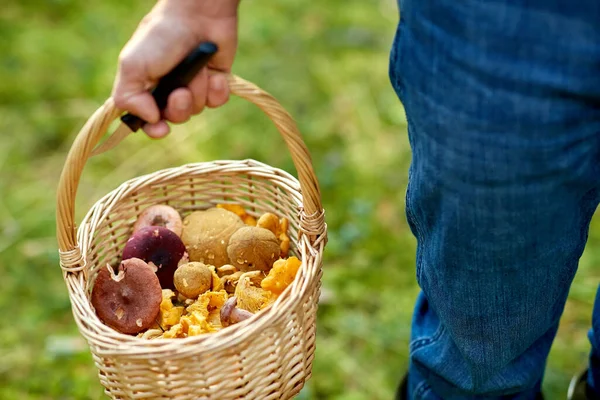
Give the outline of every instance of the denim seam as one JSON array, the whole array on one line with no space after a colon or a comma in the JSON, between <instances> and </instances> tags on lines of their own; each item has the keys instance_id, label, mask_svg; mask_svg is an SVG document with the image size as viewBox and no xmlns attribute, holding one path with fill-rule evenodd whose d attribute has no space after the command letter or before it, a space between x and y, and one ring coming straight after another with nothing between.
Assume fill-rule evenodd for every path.
<instances>
[{"instance_id":1,"label":"denim seam","mask_svg":"<svg viewBox=\"0 0 600 400\"><path fill-rule=\"evenodd\" d=\"M409 347L413 352L418 350L423 347L431 344L438 341L445 330L444 326L440 324L439 328L437 330L434 334L433 336L419 339L415 340L411 342Z\"/></svg>"},{"instance_id":2,"label":"denim seam","mask_svg":"<svg viewBox=\"0 0 600 400\"><path fill-rule=\"evenodd\" d=\"M415 228L417 236L417 241L420 241L423 236L420 226L417 221L414 213L411 208L412 208L412 201L409 200L410 193L410 189L407 189L406 196L406 207L408 216L411 220ZM418 282L422 281L421 280L422 264L422 250L417 251L416 266L416 277ZM409 182L412 174L409 171Z\"/></svg>"},{"instance_id":3,"label":"denim seam","mask_svg":"<svg viewBox=\"0 0 600 400\"><path fill-rule=\"evenodd\" d=\"M412 165L408 172L408 182L405 196L406 210L408 217L412 222L415 227L417 237L417 241L420 242L423 240L424 236L423 230L413 210L415 206L414 202L410 200L410 195L412 192L412 184L413 178ZM423 256L421 250L417 250L416 269L416 273L417 281L420 282L422 281L421 272L422 274L422 262ZM412 127L414 127L411 117L405 112L406 116L408 129L412 132Z\"/></svg>"},{"instance_id":4,"label":"denim seam","mask_svg":"<svg viewBox=\"0 0 600 400\"><path fill-rule=\"evenodd\" d=\"M415 226L419 239L423 236L422 231L420 225L417 221L416 215L411 208L414 207L414 203L410 199L410 195L412 192L412 185L413 175L412 170L413 169L409 168L408 177L409 182L407 186L406 194L405 195L406 207L408 215L412 222Z\"/></svg>"}]
</instances>

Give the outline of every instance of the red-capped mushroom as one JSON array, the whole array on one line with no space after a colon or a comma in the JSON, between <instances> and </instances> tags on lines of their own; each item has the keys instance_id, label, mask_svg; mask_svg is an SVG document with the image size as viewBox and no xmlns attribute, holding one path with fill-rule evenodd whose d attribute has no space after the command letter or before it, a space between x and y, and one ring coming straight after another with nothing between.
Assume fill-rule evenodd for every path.
<instances>
[{"instance_id":1,"label":"red-capped mushroom","mask_svg":"<svg viewBox=\"0 0 600 400\"><path fill-rule=\"evenodd\" d=\"M176 290L173 281L173 276L179 262L183 256L186 250L184 245L180 238L172 231L164 227L150 226L141 229L132 235L125 245L123 252L122 259L138 258L148 263L152 263L157 268L156 273L163 289L167 289Z\"/></svg>"},{"instance_id":2,"label":"red-capped mushroom","mask_svg":"<svg viewBox=\"0 0 600 400\"><path fill-rule=\"evenodd\" d=\"M98 316L105 324L125 334L136 334L152 326L159 313L162 299L162 291L158 278L151 267L141 259L131 258L121 263L116 274L109 265L98 272L93 288L91 300Z\"/></svg>"},{"instance_id":3,"label":"red-capped mushroom","mask_svg":"<svg viewBox=\"0 0 600 400\"><path fill-rule=\"evenodd\" d=\"M154 205L147 208L140 214L133 227L133 231L134 233L146 227L153 226L161 226L173 231L176 235L181 236L183 226L181 216L174 208L167 205Z\"/></svg>"}]
</instances>

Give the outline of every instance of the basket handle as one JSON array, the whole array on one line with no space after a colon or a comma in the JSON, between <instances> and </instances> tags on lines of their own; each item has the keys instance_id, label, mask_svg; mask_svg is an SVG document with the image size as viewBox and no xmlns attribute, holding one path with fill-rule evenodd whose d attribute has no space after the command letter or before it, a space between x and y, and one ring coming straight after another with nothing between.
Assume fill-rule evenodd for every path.
<instances>
[{"instance_id":1,"label":"basket handle","mask_svg":"<svg viewBox=\"0 0 600 400\"><path fill-rule=\"evenodd\" d=\"M57 236L61 267L66 271L77 271L83 269L81 252L77 241L75 217L75 204L76 194L82 172L95 147L108 129L111 123L119 117L123 111L116 108L110 97L88 120L77 136L67 156L59 181L57 192ZM320 190L310 154L292 117L275 98L252 83L234 75L228 75L228 82L231 93L249 101L257 106L270 118L281 134L289 150L298 175L302 193L303 203L301 213L301 231L314 242L324 233L325 225Z\"/></svg>"}]
</instances>

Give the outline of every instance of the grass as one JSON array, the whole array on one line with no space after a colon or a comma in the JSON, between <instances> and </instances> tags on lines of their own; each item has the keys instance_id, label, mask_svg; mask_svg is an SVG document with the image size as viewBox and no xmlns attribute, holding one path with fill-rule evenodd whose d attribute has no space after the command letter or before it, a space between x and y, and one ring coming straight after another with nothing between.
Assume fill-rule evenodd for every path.
<instances>
[{"instance_id":1,"label":"grass","mask_svg":"<svg viewBox=\"0 0 600 400\"><path fill-rule=\"evenodd\" d=\"M234 71L273 93L295 117L311 151L322 188L330 236L324 264L324 286L332 295L330 301L319 308L318 346L313 377L302 394L302 399L355 400L389 399L406 365L412 306L418 290L414 277L415 243L404 218L404 194L410 157L403 110L387 79L388 54L398 14L393 0L330 0L323 2L283 0L268 2L241 2L240 47ZM5 320L0 326L0 399L103 399L90 354L81 345L58 264L55 235L55 188L64 158L79 128L110 92L118 52L152 2L121 0L86 2L82 0L8 1L0 12L0 237L0 313ZM77 197L77 221L98 198L126 179L161 168L202 160L253 158L294 172L292 162L270 122L253 107L235 98L227 106L198 116L162 141L152 141L141 135L129 138L111 153L92 159L86 167ZM563 399L570 376L583 366L589 346L586 338L596 286L600 275L600 225L596 218L549 362L545 386L550 400Z\"/></svg>"}]
</instances>

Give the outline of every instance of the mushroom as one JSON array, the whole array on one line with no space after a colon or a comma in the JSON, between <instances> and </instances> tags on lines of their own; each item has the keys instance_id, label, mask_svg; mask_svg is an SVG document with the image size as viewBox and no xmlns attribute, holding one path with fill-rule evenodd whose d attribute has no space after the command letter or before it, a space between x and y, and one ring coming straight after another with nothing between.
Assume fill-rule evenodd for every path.
<instances>
[{"instance_id":1,"label":"mushroom","mask_svg":"<svg viewBox=\"0 0 600 400\"><path fill-rule=\"evenodd\" d=\"M256 226L267 229L277 235L280 230L280 223L279 219L275 214L271 213L264 213L258 220Z\"/></svg>"},{"instance_id":2,"label":"mushroom","mask_svg":"<svg viewBox=\"0 0 600 400\"><path fill-rule=\"evenodd\" d=\"M106 324L125 334L136 334L152 326L159 313L162 299L162 292L158 278L151 267L141 259L133 258L122 261L116 274L110 265L99 271L92 290L91 301L99 318Z\"/></svg>"},{"instance_id":3,"label":"mushroom","mask_svg":"<svg viewBox=\"0 0 600 400\"><path fill-rule=\"evenodd\" d=\"M264 273L260 271L253 271L245 273L241 271L237 271L229 275L223 276L221 279L224 289L227 293L232 294L235 292L239 280L243 275L249 278L252 285L256 286L260 286L262 281L265 277Z\"/></svg>"},{"instance_id":4,"label":"mushroom","mask_svg":"<svg viewBox=\"0 0 600 400\"><path fill-rule=\"evenodd\" d=\"M271 293L261 287L261 282L264 277L260 271L251 271L241 275L236 286L234 295L237 299L237 306L241 309L243 309L253 313L262 309L270 303L272 295Z\"/></svg>"},{"instance_id":5,"label":"mushroom","mask_svg":"<svg viewBox=\"0 0 600 400\"><path fill-rule=\"evenodd\" d=\"M181 236L182 230L182 220L180 214L173 208L167 205L155 205L145 208L144 210L137 219L133 227L133 231L134 233L145 227L152 226L158 226L165 227L173 232L178 236Z\"/></svg>"},{"instance_id":6,"label":"mushroom","mask_svg":"<svg viewBox=\"0 0 600 400\"><path fill-rule=\"evenodd\" d=\"M240 228L245 226L243 222L237 215L230 211L220 208L211 208L204 211L196 211L187 216L183 221L183 225L182 240L188 252L190 261L196 261L212 265L218 267L229 263L227 252L227 246L232 235Z\"/></svg>"},{"instance_id":7,"label":"mushroom","mask_svg":"<svg viewBox=\"0 0 600 400\"><path fill-rule=\"evenodd\" d=\"M233 273L237 272L237 269L233 266L229 264L226 264L218 268L216 268L217 273L219 277L222 277L233 274Z\"/></svg>"},{"instance_id":8,"label":"mushroom","mask_svg":"<svg viewBox=\"0 0 600 400\"><path fill-rule=\"evenodd\" d=\"M289 225L288 219L284 217L280 219L273 213L266 213L261 216L257 222L256 226L264 228L269 230L275 234L279 240L281 253L280 256L285 259L288 255L290 246L290 239L287 233Z\"/></svg>"},{"instance_id":9,"label":"mushroom","mask_svg":"<svg viewBox=\"0 0 600 400\"><path fill-rule=\"evenodd\" d=\"M246 211L241 205L237 204L217 204L216 208L221 208L232 212L239 216L246 225L255 226L257 222L255 218L246 212Z\"/></svg>"},{"instance_id":10,"label":"mushroom","mask_svg":"<svg viewBox=\"0 0 600 400\"><path fill-rule=\"evenodd\" d=\"M244 272L258 270L265 272L269 270L272 266L274 261L280 257L280 245L274 233L264 228L247 226L237 230L231 237L227 249L228 256L231 262L235 267Z\"/></svg>"},{"instance_id":11,"label":"mushroom","mask_svg":"<svg viewBox=\"0 0 600 400\"><path fill-rule=\"evenodd\" d=\"M237 308L237 298L234 296L227 300L220 310L220 318L222 327L226 327L240 322L249 318L254 314L251 312Z\"/></svg>"},{"instance_id":12,"label":"mushroom","mask_svg":"<svg viewBox=\"0 0 600 400\"><path fill-rule=\"evenodd\" d=\"M293 282L301 265L301 261L297 257L293 256L286 259L280 259L275 262L267 277L266 277L261 281L260 286L264 289L278 296Z\"/></svg>"},{"instance_id":13,"label":"mushroom","mask_svg":"<svg viewBox=\"0 0 600 400\"><path fill-rule=\"evenodd\" d=\"M201 294L211 289L212 283L212 272L205 264L198 262L190 262L179 267L174 274L174 284L178 292L188 298L196 298Z\"/></svg>"},{"instance_id":14,"label":"mushroom","mask_svg":"<svg viewBox=\"0 0 600 400\"><path fill-rule=\"evenodd\" d=\"M280 241L281 255L282 259L288 257L290 246L290 239L287 232L288 232L289 222L287 218L283 217L280 223L280 229L278 237Z\"/></svg>"},{"instance_id":15,"label":"mushroom","mask_svg":"<svg viewBox=\"0 0 600 400\"><path fill-rule=\"evenodd\" d=\"M238 283L239 279L243 273L242 271L236 271L236 272L229 275L227 275L221 278L222 283L225 291L230 294L233 294Z\"/></svg>"},{"instance_id":16,"label":"mushroom","mask_svg":"<svg viewBox=\"0 0 600 400\"><path fill-rule=\"evenodd\" d=\"M152 263L157 268L156 273L163 289L175 289L173 281L173 276L179 262L183 256L186 250L184 245L180 238L173 232L165 227L151 226L141 229L132 235L125 245L122 257L124 261L131 258L138 258L143 260L148 263Z\"/></svg>"}]
</instances>

